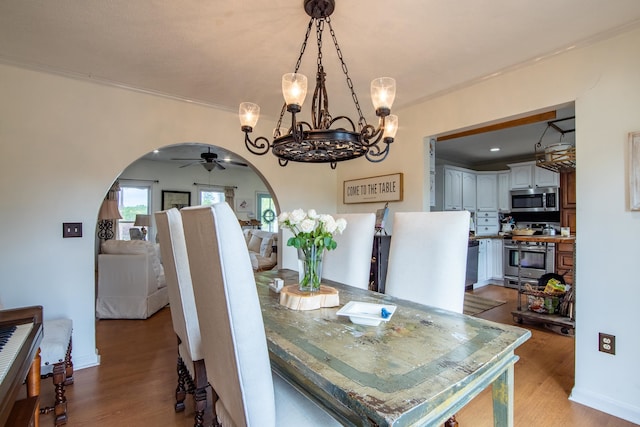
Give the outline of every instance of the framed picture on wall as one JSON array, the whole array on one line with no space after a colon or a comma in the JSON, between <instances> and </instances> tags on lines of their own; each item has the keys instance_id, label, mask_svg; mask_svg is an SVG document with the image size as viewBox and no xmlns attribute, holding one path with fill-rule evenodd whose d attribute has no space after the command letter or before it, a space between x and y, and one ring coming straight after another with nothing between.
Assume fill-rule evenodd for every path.
<instances>
[{"instance_id":1,"label":"framed picture on wall","mask_svg":"<svg viewBox=\"0 0 640 427\"><path fill-rule=\"evenodd\" d=\"M180 191L162 190L162 210L167 210L173 208L181 209L184 207L190 206L191 192L187 191Z\"/></svg>"},{"instance_id":2,"label":"framed picture on wall","mask_svg":"<svg viewBox=\"0 0 640 427\"><path fill-rule=\"evenodd\" d=\"M236 204L236 212L255 212L254 203L253 199L249 198L237 197L235 202Z\"/></svg>"}]
</instances>

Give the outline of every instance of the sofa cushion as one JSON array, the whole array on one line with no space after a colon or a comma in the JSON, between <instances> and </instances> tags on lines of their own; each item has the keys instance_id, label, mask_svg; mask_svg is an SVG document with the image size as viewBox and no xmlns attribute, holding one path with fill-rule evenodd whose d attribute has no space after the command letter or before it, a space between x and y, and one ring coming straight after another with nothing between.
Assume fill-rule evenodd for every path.
<instances>
[{"instance_id":1,"label":"sofa cushion","mask_svg":"<svg viewBox=\"0 0 640 427\"><path fill-rule=\"evenodd\" d=\"M268 259L271 255L273 251L272 247L273 245L273 239L267 237L263 237L265 238L262 238L262 242L260 248L260 255L263 257L267 257Z\"/></svg>"},{"instance_id":2,"label":"sofa cushion","mask_svg":"<svg viewBox=\"0 0 640 427\"><path fill-rule=\"evenodd\" d=\"M254 234L252 234L252 236L248 244L248 250L251 252L260 253L261 244L263 239Z\"/></svg>"}]
</instances>

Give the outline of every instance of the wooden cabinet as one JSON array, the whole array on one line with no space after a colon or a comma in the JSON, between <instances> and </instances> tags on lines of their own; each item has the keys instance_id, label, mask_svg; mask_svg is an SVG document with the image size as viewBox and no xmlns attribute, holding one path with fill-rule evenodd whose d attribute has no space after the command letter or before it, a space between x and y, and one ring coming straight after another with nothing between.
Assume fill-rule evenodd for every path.
<instances>
[{"instance_id":1,"label":"wooden cabinet","mask_svg":"<svg viewBox=\"0 0 640 427\"><path fill-rule=\"evenodd\" d=\"M373 243L370 275L369 290L384 293L387 269L391 236L387 235L375 235Z\"/></svg>"},{"instance_id":2,"label":"wooden cabinet","mask_svg":"<svg viewBox=\"0 0 640 427\"><path fill-rule=\"evenodd\" d=\"M564 276L565 282L568 284L573 284L574 251L574 245L571 243L559 243L556 247L556 273Z\"/></svg>"},{"instance_id":3,"label":"wooden cabinet","mask_svg":"<svg viewBox=\"0 0 640 427\"><path fill-rule=\"evenodd\" d=\"M478 173L476 178L477 196L477 210L482 211L498 211L498 188L497 173Z\"/></svg>"},{"instance_id":4,"label":"wooden cabinet","mask_svg":"<svg viewBox=\"0 0 640 427\"><path fill-rule=\"evenodd\" d=\"M560 188L561 196L560 194L561 204L560 219L562 227L570 227L571 233L575 235L576 231L576 176L575 171L569 172L560 173Z\"/></svg>"}]
</instances>

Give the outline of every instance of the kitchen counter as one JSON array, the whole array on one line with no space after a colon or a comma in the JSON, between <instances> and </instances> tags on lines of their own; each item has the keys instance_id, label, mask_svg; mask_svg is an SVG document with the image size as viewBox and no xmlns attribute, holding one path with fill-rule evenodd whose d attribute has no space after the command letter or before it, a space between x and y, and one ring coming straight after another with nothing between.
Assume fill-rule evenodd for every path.
<instances>
[{"instance_id":1,"label":"kitchen counter","mask_svg":"<svg viewBox=\"0 0 640 427\"><path fill-rule=\"evenodd\" d=\"M470 235L469 238L470 241L484 239L504 239L505 236L503 235L497 234L499 235L486 235L482 236L474 235Z\"/></svg>"},{"instance_id":2,"label":"kitchen counter","mask_svg":"<svg viewBox=\"0 0 640 427\"><path fill-rule=\"evenodd\" d=\"M529 236L517 235L512 235L511 238L514 242L522 241L523 242L530 242L553 243L574 243L576 236L572 235L565 237L558 235L553 236L549 235L533 235Z\"/></svg>"}]
</instances>

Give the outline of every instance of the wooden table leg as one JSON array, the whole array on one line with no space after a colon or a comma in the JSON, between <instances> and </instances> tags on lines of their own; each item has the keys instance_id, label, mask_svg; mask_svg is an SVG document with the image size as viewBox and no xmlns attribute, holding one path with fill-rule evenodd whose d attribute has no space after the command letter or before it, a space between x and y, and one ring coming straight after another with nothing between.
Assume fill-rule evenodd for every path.
<instances>
[{"instance_id":1,"label":"wooden table leg","mask_svg":"<svg viewBox=\"0 0 640 427\"><path fill-rule=\"evenodd\" d=\"M27 386L27 393L28 397L39 396L40 392L40 388L41 380L40 376L41 370L41 363L40 348L38 348L36 354L28 372L26 384ZM39 427L39 422L40 408L38 403L35 408L34 417L34 426Z\"/></svg>"},{"instance_id":2,"label":"wooden table leg","mask_svg":"<svg viewBox=\"0 0 640 427\"><path fill-rule=\"evenodd\" d=\"M494 427L513 427L514 423L514 365L510 364L504 372L493 382L492 389L494 420Z\"/></svg>"}]
</instances>

